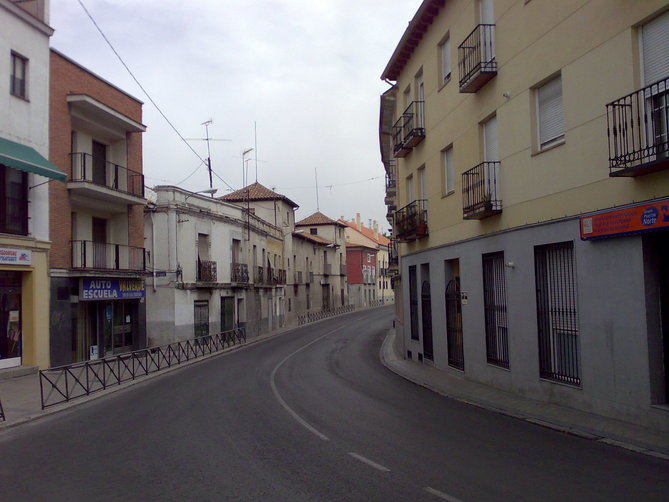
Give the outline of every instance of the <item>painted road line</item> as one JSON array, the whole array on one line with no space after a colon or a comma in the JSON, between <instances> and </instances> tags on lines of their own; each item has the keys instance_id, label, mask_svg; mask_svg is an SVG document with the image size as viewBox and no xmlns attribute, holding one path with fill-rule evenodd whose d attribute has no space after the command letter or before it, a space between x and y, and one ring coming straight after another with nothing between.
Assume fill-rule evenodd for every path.
<instances>
[{"instance_id":1,"label":"painted road line","mask_svg":"<svg viewBox=\"0 0 669 502\"><path fill-rule=\"evenodd\" d=\"M315 428L294 411L283 399L278 391L275 380L276 374L283 364L295 355L313 344L341 329L343 327L338 327L313 340L287 356L277 364L270 374L270 385L275 396L280 405L300 424L315 435L324 441L328 441L330 439Z\"/></svg>"},{"instance_id":2,"label":"painted road line","mask_svg":"<svg viewBox=\"0 0 669 502\"><path fill-rule=\"evenodd\" d=\"M391 471L390 470L384 466L373 461L365 457L354 452L349 452L349 455L366 464L380 471L387 472Z\"/></svg>"},{"instance_id":3,"label":"painted road line","mask_svg":"<svg viewBox=\"0 0 669 502\"><path fill-rule=\"evenodd\" d=\"M462 502L461 500L451 496L445 493L430 487L426 487L423 489L429 493L444 500L446 500L450 502Z\"/></svg>"}]
</instances>

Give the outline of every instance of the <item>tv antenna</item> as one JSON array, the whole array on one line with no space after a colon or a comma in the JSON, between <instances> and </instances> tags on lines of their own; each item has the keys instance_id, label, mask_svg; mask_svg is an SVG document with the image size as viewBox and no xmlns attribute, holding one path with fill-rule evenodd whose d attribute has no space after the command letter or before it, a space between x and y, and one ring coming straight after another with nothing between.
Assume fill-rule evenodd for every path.
<instances>
[{"instance_id":1,"label":"tv antenna","mask_svg":"<svg viewBox=\"0 0 669 502\"><path fill-rule=\"evenodd\" d=\"M210 143L212 141L232 141L228 139L210 138L208 128L213 123L213 119L209 119L201 124L205 127L205 138L184 138L188 141L206 141L207 145L207 165L209 177L209 184L210 190L213 189L213 183L211 162ZM213 193L210 195L213 197Z\"/></svg>"}]
</instances>

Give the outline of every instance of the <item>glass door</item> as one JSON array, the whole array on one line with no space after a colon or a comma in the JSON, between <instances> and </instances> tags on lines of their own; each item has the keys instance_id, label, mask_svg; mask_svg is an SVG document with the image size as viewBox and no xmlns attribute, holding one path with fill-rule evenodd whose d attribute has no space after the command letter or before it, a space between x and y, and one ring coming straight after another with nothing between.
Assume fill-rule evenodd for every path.
<instances>
[{"instance_id":1,"label":"glass door","mask_svg":"<svg viewBox=\"0 0 669 502\"><path fill-rule=\"evenodd\" d=\"M0 272L0 368L5 368L21 365L22 344L21 289L22 276L21 272Z\"/></svg>"}]
</instances>

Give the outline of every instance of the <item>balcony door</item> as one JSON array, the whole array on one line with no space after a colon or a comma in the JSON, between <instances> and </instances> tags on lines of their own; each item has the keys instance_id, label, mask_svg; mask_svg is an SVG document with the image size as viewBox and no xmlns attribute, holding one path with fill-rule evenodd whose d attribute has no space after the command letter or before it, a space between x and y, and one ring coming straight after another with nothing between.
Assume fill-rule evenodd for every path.
<instances>
[{"instance_id":1,"label":"balcony door","mask_svg":"<svg viewBox=\"0 0 669 502\"><path fill-rule=\"evenodd\" d=\"M92 182L98 185L106 186L106 172L107 150L107 146L94 140L92 143L93 160L92 165Z\"/></svg>"},{"instance_id":2,"label":"balcony door","mask_svg":"<svg viewBox=\"0 0 669 502\"><path fill-rule=\"evenodd\" d=\"M107 220L102 218L98 218L92 217L92 231L93 263L93 268L102 269L111 268L108 266L107 245Z\"/></svg>"},{"instance_id":3,"label":"balcony door","mask_svg":"<svg viewBox=\"0 0 669 502\"><path fill-rule=\"evenodd\" d=\"M485 63L491 61L495 58L494 45L494 28L483 28L481 31L481 61L485 68ZM493 0L479 0L478 6L479 8L479 23L483 25L494 25L495 21L494 17Z\"/></svg>"},{"instance_id":4,"label":"balcony door","mask_svg":"<svg viewBox=\"0 0 669 502\"><path fill-rule=\"evenodd\" d=\"M492 200L498 200L501 198L498 184L499 178L499 165L497 162L500 160L499 151L497 119L494 115L483 124L484 161L487 163L484 166L485 186L484 184L485 195Z\"/></svg>"}]
</instances>

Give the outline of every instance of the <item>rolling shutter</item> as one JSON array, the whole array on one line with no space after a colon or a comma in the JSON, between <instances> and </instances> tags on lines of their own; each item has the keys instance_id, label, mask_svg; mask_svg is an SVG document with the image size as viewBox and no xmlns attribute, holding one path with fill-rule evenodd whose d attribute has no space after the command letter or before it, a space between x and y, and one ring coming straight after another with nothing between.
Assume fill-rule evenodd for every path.
<instances>
[{"instance_id":1,"label":"rolling shutter","mask_svg":"<svg viewBox=\"0 0 669 502\"><path fill-rule=\"evenodd\" d=\"M537 93L539 122L539 142L542 147L554 140L558 139L564 135L564 119L562 94L561 77L557 77L538 89Z\"/></svg>"},{"instance_id":2,"label":"rolling shutter","mask_svg":"<svg viewBox=\"0 0 669 502\"><path fill-rule=\"evenodd\" d=\"M649 85L659 80L669 77L669 12L654 19L646 24L642 28L642 49L644 80L644 85Z\"/></svg>"}]
</instances>

